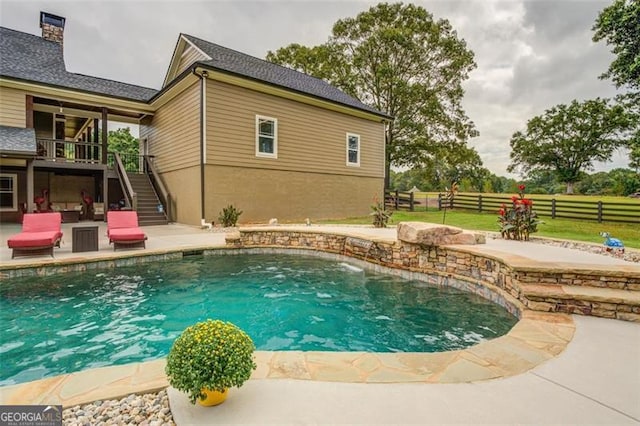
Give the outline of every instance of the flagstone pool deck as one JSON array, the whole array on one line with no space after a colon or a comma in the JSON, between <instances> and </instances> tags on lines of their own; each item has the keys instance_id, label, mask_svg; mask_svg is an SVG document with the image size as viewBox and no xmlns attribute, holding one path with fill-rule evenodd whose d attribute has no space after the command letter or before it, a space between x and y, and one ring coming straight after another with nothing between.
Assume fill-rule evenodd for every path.
<instances>
[{"instance_id":1,"label":"flagstone pool deck","mask_svg":"<svg viewBox=\"0 0 640 426\"><path fill-rule=\"evenodd\" d=\"M458 351L427 354L408 353L392 354L305 352L256 352L258 368L243 388L231 390L228 401L215 409L192 406L183 394L169 389L172 413L177 424L316 424L320 423L399 424L486 423L640 424L640 324L608 319L525 311L521 319L507 335ZM89 370L0 388L0 404L60 404L68 406L162 389L168 385L162 360ZM61 248L55 250L55 258L37 257L12 259L5 240L20 229L19 224L0 227L0 264L28 267L82 262L180 250L194 250L225 245L224 234L178 224L144 227L149 238L146 250L113 251L106 240L104 224L100 223L99 252L71 253L71 227L95 224L63 224L64 237ZM545 245L489 239L482 250L522 263L546 263L640 270L638 265L611 257ZM338 226L300 227L394 241L396 230Z\"/></svg>"}]
</instances>

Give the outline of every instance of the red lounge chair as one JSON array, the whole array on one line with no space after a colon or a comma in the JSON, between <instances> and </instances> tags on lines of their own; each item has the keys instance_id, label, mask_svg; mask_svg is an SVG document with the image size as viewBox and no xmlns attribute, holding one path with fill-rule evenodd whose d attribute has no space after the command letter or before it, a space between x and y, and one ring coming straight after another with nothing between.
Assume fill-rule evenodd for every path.
<instances>
[{"instance_id":1,"label":"red lounge chair","mask_svg":"<svg viewBox=\"0 0 640 426\"><path fill-rule=\"evenodd\" d=\"M23 216L22 232L8 239L8 247L13 249L11 257L50 254L53 258L53 246L60 247L60 242L63 235L61 231L61 215L58 211L53 213L37 213L39 214L28 213Z\"/></svg>"},{"instance_id":2,"label":"red lounge chair","mask_svg":"<svg viewBox=\"0 0 640 426\"><path fill-rule=\"evenodd\" d=\"M109 243L114 243L114 251L123 247L140 247L145 248L145 242L147 237L138 225L138 217L136 211L107 211L107 235L109 238Z\"/></svg>"}]
</instances>

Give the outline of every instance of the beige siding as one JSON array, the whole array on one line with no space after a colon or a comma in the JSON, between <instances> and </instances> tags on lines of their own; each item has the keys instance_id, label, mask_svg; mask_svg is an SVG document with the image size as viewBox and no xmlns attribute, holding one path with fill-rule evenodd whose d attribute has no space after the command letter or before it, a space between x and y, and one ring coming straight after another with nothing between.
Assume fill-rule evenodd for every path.
<instances>
[{"instance_id":1,"label":"beige siding","mask_svg":"<svg viewBox=\"0 0 640 426\"><path fill-rule=\"evenodd\" d=\"M210 80L207 85L207 163L212 164L280 170L374 177L382 178L384 174L384 143L383 124L258 92ZM278 159L255 157L255 118L257 114L278 119ZM346 166L346 133L354 133L360 135L361 156L360 167Z\"/></svg>"},{"instance_id":2,"label":"beige siding","mask_svg":"<svg viewBox=\"0 0 640 426\"><path fill-rule=\"evenodd\" d=\"M336 175L320 173L285 171L238 167L213 166L206 165L205 190L206 220L218 222L217 218L223 207L232 204L243 212L240 218L240 223L257 222L265 222L272 218L276 218L280 221L301 221L308 217L312 220L331 218L342 218L368 215L374 197L382 198L384 179L369 177ZM195 200L191 206L199 212Z\"/></svg>"},{"instance_id":3,"label":"beige siding","mask_svg":"<svg viewBox=\"0 0 640 426\"><path fill-rule=\"evenodd\" d=\"M176 72L174 78L182 72L188 67L195 62L199 60L206 60L207 58L194 48L187 44L187 47L183 53L182 57L181 57L178 65L176 68Z\"/></svg>"},{"instance_id":4,"label":"beige siding","mask_svg":"<svg viewBox=\"0 0 640 426\"><path fill-rule=\"evenodd\" d=\"M4 87L0 87L0 125L24 128L26 125L26 97L24 91Z\"/></svg>"},{"instance_id":5,"label":"beige siding","mask_svg":"<svg viewBox=\"0 0 640 426\"><path fill-rule=\"evenodd\" d=\"M140 128L140 139L148 138L149 154L156 156L156 165L160 173L164 173L198 165L200 161L200 108L199 83L196 82L180 94L158 109L152 119L144 120Z\"/></svg>"}]
</instances>

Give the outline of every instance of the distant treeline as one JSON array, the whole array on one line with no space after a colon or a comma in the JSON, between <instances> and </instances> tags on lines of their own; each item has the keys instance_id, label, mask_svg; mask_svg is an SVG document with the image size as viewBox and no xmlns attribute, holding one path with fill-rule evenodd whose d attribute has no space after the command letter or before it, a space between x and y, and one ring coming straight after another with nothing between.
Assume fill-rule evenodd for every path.
<instances>
[{"instance_id":1,"label":"distant treeline","mask_svg":"<svg viewBox=\"0 0 640 426\"><path fill-rule=\"evenodd\" d=\"M567 184L558 181L552 172L532 174L527 180L517 180L484 172L486 173L475 173L470 176L458 178L459 191L464 192L513 193L518 192L518 184L525 184L527 194L550 194L565 193ZM591 174L583 173L579 182L575 184L574 190L576 194L626 196L633 193L640 192L640 174L632 169L618 168L607 172L600 172ZM403 172L391 172L391 189L406 191L416 187L421 191L430 192L441 192L452 184L427 169L414 169Z\"/></svg>"}]
</instances>

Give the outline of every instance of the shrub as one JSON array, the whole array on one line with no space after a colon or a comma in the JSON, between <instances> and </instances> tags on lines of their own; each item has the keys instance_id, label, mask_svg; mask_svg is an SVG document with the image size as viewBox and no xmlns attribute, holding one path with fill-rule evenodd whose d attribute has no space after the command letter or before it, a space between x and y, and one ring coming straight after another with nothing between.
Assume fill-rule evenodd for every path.
<instances>
[{"instance_id":1,"label":"shrub","mask_svg":"<svg viewBox=\"0 0 640 426\"><path fill-rule=\"evenodd\" d=\"M452 182L451 187L447 189L445 186L445 191L444 196L441 192L439 195L439 203L443 211L443 223L445 225L447 208L453 208L454 200L459 188L457 182Z\"/></svg>"},{"instance_id":2,"label":"shrub","mask_svg":"<svg viewBox=\"0 0 640 426\"><path fill-rule=\"evenodd\" d=\"M223 209L219 215L218 219L221 224L225 227L235 227L240 216L243 212L241 210L237 210L233 205L229 205Z\"/></svg>"},{"instance_id":3,"label":"shrub","mask_svg":"<svg viewBox=\"0 0 640 426\"><path fill-rule=\"evenodd\" d=\"M537 232L537 225L542 223L537 217L536 212L532 209L533 201L524 197L525 185L518 185L519 195L512 197L512 207L507 207L504 203L499 210L498 222L500 226L500 231L503 238L517 240L529 240L529 234Z\"/></svg>"},{"instance_id":4,"label":"shrub","mask_svg":"<svg viewBox=\"0 0 640 426\"><path fill-rule=\"evenodd\" d=\"M167 357L167 364L165 370L171 386L187 393L192 404L198 399L204 399L203 388L222 392L231 387L235 386L239 387L250 378L252 371L257 367L253 359L254 343L246 333L232 323L209 319L186 328L174 342Z\"/></svg>"},{"instance_id":5,"label":"shrub","mask_svg":"<svg viewBox=\"0 0 640 426\"><path fill-rule=\"evenodd\" d=\"M370 214L373 218L373 224L375 228L385 228L387 225L389 220L393 213L392 211L386 209L385 204L377 199L377 196L375 200L374 198L374 203L371 207L372 211Z\"/></svg>"}]
</instances>

